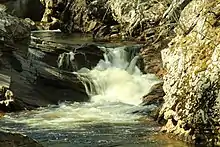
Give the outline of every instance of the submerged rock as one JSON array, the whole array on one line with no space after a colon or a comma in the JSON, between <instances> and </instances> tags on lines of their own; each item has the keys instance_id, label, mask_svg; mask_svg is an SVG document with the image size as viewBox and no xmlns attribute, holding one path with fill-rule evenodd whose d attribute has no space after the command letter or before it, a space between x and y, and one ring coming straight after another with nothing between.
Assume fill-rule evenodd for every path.
<instances>
[{"instance_id":1,"label":"submerged rock","mask_svg":"<svg viewBox=\"0 0 220 147\"><path fill-rule=\"evenodd\" d=\"M0 146L11 147L44 147L36 141L24 135L17 133L6 132L1 130L0 131Z\"/></svg>"},{"instance_id":2,"label":"submerged rock","mask_svg":"<svg viewBox=\"0 0 220 147\"><path fill-rule=\"evenodd\" d=\"M167 72L164 76L164 86L163 86L165 93L164 99L165 101L160 112L160 118L167 120L167 124L164 126L163 131L174 134L187 141L192 141L197 144L205 142L206 144L211 146L215 144L219 135L219 114L220 76L220 42L219 38L220 32L219 25L220 11L220 5L219 1L202 0L204 1L196 0L192 0L183 10L180 15L179 24L176 28L175 31L177 35L171 42L168 48L162 51L162 56L163 64Z\"/></svg>"}]
</instances>

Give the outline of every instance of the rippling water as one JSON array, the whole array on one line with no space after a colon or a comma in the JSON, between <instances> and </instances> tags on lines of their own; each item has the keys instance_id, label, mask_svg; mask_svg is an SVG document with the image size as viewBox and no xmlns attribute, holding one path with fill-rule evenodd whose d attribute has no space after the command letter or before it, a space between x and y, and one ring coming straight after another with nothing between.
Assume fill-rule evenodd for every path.
<instances>
[{"instance_id":1,"label":"rippling water","mask_svg":"<svg viewBox=\"0 0 220 147\"><path fill-rule=\"evenodd\" d=\"M85 103L76 103L68 102L62 103L56 106L54 105L30 111L25 111L18 113L13 113L5 115L3 119L0 120L1 125L4 126L3 129L12 131L21 132L39 141L44 145L50 147L125 147L159 147L163 146L168 147L184 147L188 146L181 142L172 140L167 138L163 135L158 135L159 126L145 116L131 113L135 110L144 109L141 105L141 97L148 93L153 85L161 81L151 74L142 74L136 65L136 57L130 60L128 58L128 52L125 51L125 47L120 47L118 48L105 48L104 60L101 60L94 69L86 69L75 72L84 84L91 98L91 102ZM44 37L60 41L63 41L63 36L50 35L46 33ZM157 106L151 105L144 108L145 115ZM86 42L91 42L86 37L81 41ZM69 41L77 41L73 39L69 37Z\"/></svg>"},{"instance_id":2,"label":"rippling water","mask_svg":"<svg viewBox=\"0 0 220 147\"><path fill-rule=\"evenodd\" d=\"M91 110L90 103L84 104L64 104L64 103L59 106L51 106L47 108L42 108L38 110L24 112L7 115L0 121L1 125L4 126L3 129L13 131L20 132L25 134L37 140L47 147L115 147L113 146L122 147L187 147L187 145L179 141L173 140L164 135L158 133L159 127L156 123L151 120L141 116L128 114L127 115L117 114L107 114L107 112L103 112L105 108L103 106L95 108ZM62 116L62 109L68 110L68 107L71 107L71 111L69 111L69 116ZM79 111L83 106L86 111ZM101 118L100 111L103 116L104 119ZM80 114L83 117L79 117Z\"/></svg>"}]
</instances>

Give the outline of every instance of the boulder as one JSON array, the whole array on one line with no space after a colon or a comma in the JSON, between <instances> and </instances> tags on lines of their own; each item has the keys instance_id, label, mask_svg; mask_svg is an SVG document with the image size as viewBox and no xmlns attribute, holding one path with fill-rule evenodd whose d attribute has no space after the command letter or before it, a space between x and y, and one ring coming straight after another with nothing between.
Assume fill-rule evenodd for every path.
<instances>
[{"instance_id":1,"label":"boulder","mask_svg":"<svg viewBox=\"0 0 220 147\"><path fill-rule=\"evenodd\" d=\"M31 109L52 104L57 104L63 101L88 101L89 97L86 93L84 86L75 74L66 70L58 69L57 62L58 56L63 53L68 51L75 50L81 54L85 55L86 59L91 61L90 66L95 65L95 62L98 62L102 55L101 53L94 50L95 46L92 48L86 46L79 48L81 45L68 44L57 43L32 36L30 38L30 26L25 21L9 15L4 12L0 12L2 21L0 34L2 37L0 52L0 85L0 89L6 88L13 93L12 100L6 108L5 101L1 104L5 105L0 107L0 110L7 112L27 109ZM2 92L3 98L2 100L7 100L6 94L7 92ZM78 61L81 57L76 57ZM80 64L85 61L79 61Z\"/></svg>"},{"instance_id":2,"label":"boulder","mask_svg":"<svg viewBox=\"0 0 220 147\"><path fill-rule=\"evenodd\" d=\"M58 44L54 43L49 45L44 41L45 45L38 42L37 43L32 39L28 49L25 49L25 47L20 47L19 50L21 51L4 52L0 59L3 67L0 73L9 76L11 79L9 88L13 92L14 96L14 101L7 107L7 111L13 111L27 109L31 109L42 106L46 106L50 104L57 104L63 101L88 101L89 98L85 91L84 86L75 74L57 68L57 59L60 53L62 53L68 49L64 48L58 48Z\"/></svg>"},{"instance_id":3,"label":"boulder","mask_svg":"<svg viewBox=\"0 0 220 147\"><path fill-rule=\"evenodd\" d=\"M103 53L104 53L97 45L93 44L84 44L81 46L76 48L68 53L63 53L59 55L58 60L58 65L59 69L62 69L70 71L77 71L81 69L82 68L86 68L91 69L96 66L100 59L103 59Z\"/></svg>"},{"instance_id":4,"label":"boulder","mask_svg":"<svg viewBox=\"0 0 220 147\"><path fill-rule=\"evenodd\" d=\"M0 43L2 47L8 46L8 50L9 52L9 48L16 48L15 42L26 39L29 39L30 35L30 27L25 21L12 16L2 11L0 11L0 16L1 20L0 25L0 38L1 36L0 42L2 43ZM7 50L5 49L1 49L1 51Z\"/></svg>"}]
</instances>

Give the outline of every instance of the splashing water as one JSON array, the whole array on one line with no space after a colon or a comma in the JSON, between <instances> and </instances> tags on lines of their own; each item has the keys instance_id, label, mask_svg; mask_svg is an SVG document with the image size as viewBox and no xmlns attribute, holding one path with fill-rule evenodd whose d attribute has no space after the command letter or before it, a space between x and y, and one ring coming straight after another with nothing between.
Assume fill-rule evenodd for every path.
<instances>
[{"instance_id":1,"label":"splashing water","mask_svg":"<svg viewBox=\"0 0 220 147\"><path fill-rule=\"evenodd\" d=\"M79 77L84 84L87 90L87 92L91 97L91 102L98 103L108 104L108 102L119 102L132 105L137 105L141 104L143 96L149 93L151 87L156 83L161 82L152 74L142 74L136 65L136 63L139 57L135 56L129 63L128 54L122 47L117 48L102 48L105 52L104 56L104 60L100 60L96 67L92 71L81 69L78 73Z\"/></svg>"},{"instance_id":2,"label":"splashing water","mask_svg":"<svg viewBox=\"0 0 220 147\"><path fill-rule=\"evenodd\" d=\"M41 109L26 112L22 112L18 114L11 114L5 116L5 120L9 120L18 123L26 124L29 128L46 128L61 129L75 128L80 127L85 124L104 123L135 123L140 116L129 113L131 109L138 106L142 101L142 97L148 93L153 85L160 82L154 75L150 74L142 74L138 67L137 68L136 63L139 57L135 56L130 58L129 52L125 51L126 47L110 48L100 47L104 52L104 60L100 60L96 67L94 69L90 70L86 68L83 68L73 74L77 74L79 78L85 86L87 92L91 99L91 101L87 103L63 103L58 106L51 106L47 108L39 108Z\"/></svg>"}]
</instances>

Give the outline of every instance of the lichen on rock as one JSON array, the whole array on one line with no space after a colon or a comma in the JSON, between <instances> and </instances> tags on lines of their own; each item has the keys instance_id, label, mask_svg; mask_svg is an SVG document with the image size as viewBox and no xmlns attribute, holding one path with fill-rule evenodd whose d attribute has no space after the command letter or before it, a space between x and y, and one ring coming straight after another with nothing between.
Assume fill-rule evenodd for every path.
<instances>
[{"instance_id":1,"label":"lichen on rock","mask_svg":"<svg viewBox=\"0 0 220 147\"><path fill-rule=\"evenodd\" d=\"M202 0L204 1L194 0L188 4L182 12L180 17L179 24L175 30L177 36L170 42L169 47L162 51L162 58L164 67L168 73L164 77L164 87L165 94L164 98L165 102L160 112L160 118L167 120L167 124L163 127L163 131L178 135L183 139L189 141L194 141L196 144L202 141L207 141L209 144L216 143L217 135L219 124L219 104L217 103L217 99L220 92L220 39L219 41L220 33L219 21L220 11L220 2L216 1Z\"/></svg>"},{"instance_id":2,"label":"lichen on rock","mask_svg":"<svg viewBox=\"0 0 220 147\"><path fill-rule=\"evenodd\" d=\"M148 1L133 0L129 1L125 0L109 0L108 2L110 6L114 19L120 24L122 32L122 36L127 37L137 37L143 34L146 34L151 35L155 33L155 26L157 26L164 13L167 8L167 4L170 2L165 0L161 1L156 1L152 0Z\"/></svg>"}]
</instances>

